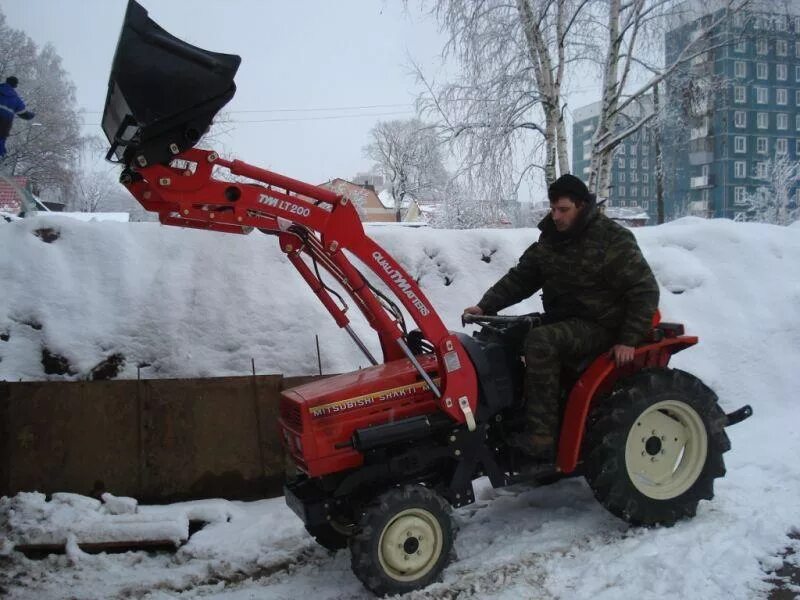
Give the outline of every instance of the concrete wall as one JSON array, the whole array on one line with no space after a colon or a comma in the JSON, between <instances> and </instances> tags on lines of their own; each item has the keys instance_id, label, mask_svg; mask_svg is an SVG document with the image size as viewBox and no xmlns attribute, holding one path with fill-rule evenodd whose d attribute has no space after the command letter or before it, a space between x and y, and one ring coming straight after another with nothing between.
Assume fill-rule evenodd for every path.
<instances>
[{"instance_id":1,"label":"concrete wall","mask_svg":"<svg viewBox=\"0 0 800 600\"><path fill-rule=\"evenodd\" d=\"M279 391L310 379L263 376L175 380L0 383L0 495L12 495L20 491L71 492L95 496L103 491L135 497L147 503L213 497L246 499L280 495L286 465L277 429Z\"/></svg>"}]
</instances>

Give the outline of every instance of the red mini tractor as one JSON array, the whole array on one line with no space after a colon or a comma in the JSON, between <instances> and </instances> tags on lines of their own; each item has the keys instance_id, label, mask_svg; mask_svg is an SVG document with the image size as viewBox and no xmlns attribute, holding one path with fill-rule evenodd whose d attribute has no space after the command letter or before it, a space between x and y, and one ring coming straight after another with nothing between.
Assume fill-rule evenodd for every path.
<instances>
[{"instance_id":1,"label":"red mini tractor","mask_svg":"<svg viewBox=\"0 0 800 600\"><path fill-rule=\"evenodd\" d=\"M329 549L350 548L353 572L377 595L418 589L435 580L451 559L454 535L448 511L474 501L473 480L486 475L494 487L526 480L538 484L581 473L600 502L615 515L635 525L669 524L694 515L700 499L712 499L714 479L725 474L722 454L730 447L724 428L751 415L749 405L727 415L719 408L716 395L695 376L668 367L671 355L697 343L680 325L655 321L649 339L636 349L634 362L619 369L604 355L583 364L564 369L564 413L556 464L532 467L507 441L522 416L520 339L540 322L538 316L470 318L483 327L474 337L448 330L420 288L399 263L367 235L348 197L194 147L218 111L234 95L239 56L214 53L184 43L156 25L141 6L130 0L110 76L103 126L112 146L107 157L124 165L120 180L146 209L157 212L163 224L241 234L257 230L271 235L338 324L347 331L373 366L284 391L280 407L280 435L299 474L285 483L286 501L318 542ZM382 356L378 360L351 328L345 294L378 335ZM352 258L383 282L383 289L362 274ZM345 291L338 295L323 279L324 272ZM233 182L215 176L220 169L239 177ZM398 300L418 328L409 330Z\"/></svg>"}]
</instances>

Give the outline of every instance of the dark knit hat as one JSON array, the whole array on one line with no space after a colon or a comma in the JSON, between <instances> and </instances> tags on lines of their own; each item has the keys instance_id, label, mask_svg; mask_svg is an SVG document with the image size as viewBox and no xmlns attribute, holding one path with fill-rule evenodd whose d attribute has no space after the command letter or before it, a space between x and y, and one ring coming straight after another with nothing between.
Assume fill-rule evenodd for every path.
<instances>
[{"instance_id":1,"label":"dark knit hat","mask_svg":"<svg viewBox=\"0 0 800 600\"><path fill-rule=\"evenodd\" d=\"M551 202L555 202L558 198L566 196L577 202L590 202L592 197L586 185L576 176L569 174L565 174L560 177L548 187L548 197Z\"/></svg>"},{"instance_id":2,"label":"dark knit hat","mask_svg":"<svg viewBox=\"0 0 800 600\"><path fill-rule=\"evenodd\" d=\"M14 76L10 76L6 78L6 84L7 84L13 88L16 88L18 84L18 78Z\"/></svg>"}]
</instances>

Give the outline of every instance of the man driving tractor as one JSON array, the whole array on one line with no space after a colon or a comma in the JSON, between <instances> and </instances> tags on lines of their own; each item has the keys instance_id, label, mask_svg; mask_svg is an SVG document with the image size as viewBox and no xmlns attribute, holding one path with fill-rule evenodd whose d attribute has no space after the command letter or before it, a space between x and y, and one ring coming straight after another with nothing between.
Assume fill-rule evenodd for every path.
<instances>
[{"instance_id":1,"label":"man driving tractor","mask_svg":"<svg viewBox=\"0 0 800 600\"><path fill-rule=\"evenodd\" d=\"M525 251L515 266L485 293L477 305L466 308L464 314L490 315L519 302L542 289L545 325L531 329L525 340L524 353L526 364L524 387L526 402L526 428L510 440L512 444L538 461L554 462L561 415L559 407L561 365L565 362L594 357L607 350L619 367L633 360L635 346L642 340L650 328L659 300L658 285L631 232L599 212L594 196L579 178L567 173L549 186L550 213L539 223L540 238Z\"/></svg>"}]
</instances>

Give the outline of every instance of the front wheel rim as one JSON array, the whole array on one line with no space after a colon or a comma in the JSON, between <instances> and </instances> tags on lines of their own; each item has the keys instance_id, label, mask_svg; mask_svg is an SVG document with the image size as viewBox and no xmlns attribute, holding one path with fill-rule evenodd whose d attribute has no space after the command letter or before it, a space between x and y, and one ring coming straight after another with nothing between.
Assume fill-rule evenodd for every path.
<instances>
[{"instance_id":1,"label":"front wheel rim","mask_svg":"<svg viewBox=\"0 0 800 600\"><path fill-rule=\"evenodd\" d=\"M708 447L708 438L705 425L697 411L685 402L678 400L666 400L654 404L641 413L634 422L627 437L625 452L626 470L631 481L638 491L650 498L658 500L669 500L686 492L698 479L706 462Z\"/></svg>"},{"instance_id":2,"label":"front wheel rim","mask_svg":"<svg viewBox=\"0 0 800 600\"><path fill-rule=\"evenodd\" d=\"M409 582L422 578L432 570L441 555L443 544L443 534L441 525L436 517L429 511L421 508L409 508L395 515L383 529L378 545L379 560L382 568L390 577L398 581Z\"/></svg>"}]
</instances>

